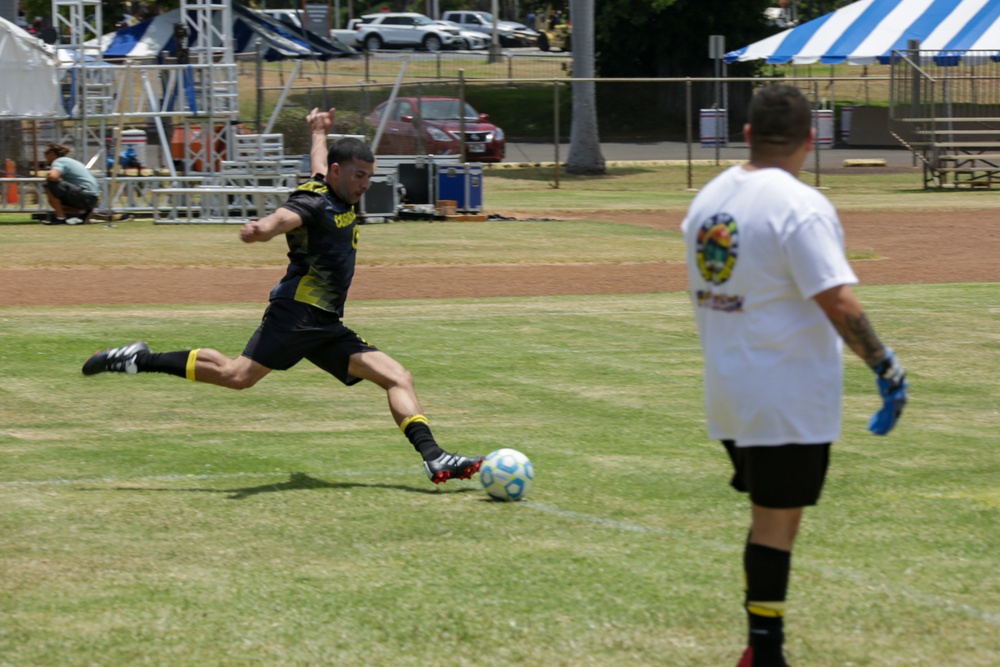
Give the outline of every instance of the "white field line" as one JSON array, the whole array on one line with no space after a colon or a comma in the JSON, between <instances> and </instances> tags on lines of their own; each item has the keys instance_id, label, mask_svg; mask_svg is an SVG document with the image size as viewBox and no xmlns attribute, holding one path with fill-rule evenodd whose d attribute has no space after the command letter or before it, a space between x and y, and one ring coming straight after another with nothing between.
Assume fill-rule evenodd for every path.
<instances>
[{"instance_id":1,"label":"white field line","mask_svg":"<svg viewBox=\"0 0 1000 667\"><path fill-rule=\"evenodd\" d=\"M795 568L819 574L825 578L836 581L847 580L856 585L879 592L889 597L901 597L923 606L946 609L951 612L979 620L990 625L1000 627L1000 615L982 610L970 605L955 602L941 596L928 594L908 587L892 587L873 579L863 572L847 568L797 563ZM690 540L719 552L736 554L742 547L736 544L725 543L677 530L652 527L564 509L554 505L526 499L521 505L533 510L591 525L625 532ZM27 487L185 481L286 477L290 472L274 472L211 474L182 474L120 478L108 477L81 479L60 479L0 482L0 489ZM413 469L393 471L340 471L333 473L304 473L316 477L330 477L414 476Z\"/></svg>"}]
</instances>

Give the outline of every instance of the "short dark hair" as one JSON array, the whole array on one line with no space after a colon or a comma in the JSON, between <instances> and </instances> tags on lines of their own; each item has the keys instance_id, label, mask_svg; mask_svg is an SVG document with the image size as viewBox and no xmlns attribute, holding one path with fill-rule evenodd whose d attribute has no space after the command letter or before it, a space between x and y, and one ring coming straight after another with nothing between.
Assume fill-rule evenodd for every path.
<instances>
[{"instance_id":1,"label":"short dark hair","mask_svg":"<svg viewBox=\"0 0 1000 667\"><path fill-rule=\"evenodd\" d=\"M366 143L358 139L350 137L345 137L337 140L331 145L328 151L327 162L328 167L334 163L343 164L350 161L358 161L372 163L375 161L374 155Z\"/></svg>"},{"instance_id":2,"label":"short dark hair","mask_svg":"<svg viewBox=\"0 0 1000 667\"><path fill-rule=\"evenodd\" d=\"M751 131L751 150L773 154L789 155L797 150L808 137L812 124L811 108L807 99L797 87L784 84L771 84L760 90L753 98L750 104L748 114Z\"/></svg>"}]
</instances>

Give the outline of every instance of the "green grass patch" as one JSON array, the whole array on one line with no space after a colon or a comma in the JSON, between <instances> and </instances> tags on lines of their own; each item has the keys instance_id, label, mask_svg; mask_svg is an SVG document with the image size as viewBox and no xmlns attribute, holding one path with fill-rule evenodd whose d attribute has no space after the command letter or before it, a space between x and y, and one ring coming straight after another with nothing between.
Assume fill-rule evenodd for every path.
<instances>
[{"instance_id":1,"label":"green grass patch","mask_svg":"<svg viewBox=\"0 0 1000 667\"><path fill-rule=\"evenodd\" d=\"M694 164L689 172L686 165L659 166L640 164L626 166L611 166L603 176L573 176L562 169L557 176L555 167L495 168L485 170L483 191L486 211L517 211L548 218L551 212L614 210L655 210L674 212L685 212L697 191L728 166ZM829 173L821 172L819 182L825 195L841 210L925 210L1000 209L1000 200L992 191L945 191L923 190L920 170L873 172L870 168L861 172L839 169ZM4 225L5 241L13 225L32 222L29 214L0 214L0 224ZM800 177L807 184L816 185L817 179L809 162ZM517 161L519 156L510 154L508 160ZM123 228L129 223L116 223L118 227ZM6 250L0 245L0 254Z\"/></svg>"},{"instance_id":2,"label":"green grass patch","mask_svg":"<svg viewBox=\"0 0 1000 667\"><path fill-rule=\"evenodd\" d=\"M727 458L704 432L698 342L685 293L517 299L358 302L349 309L348 323L413 371L424 407L443 446L469 454L511 445L528 453L538 470L531 498L515 505L489 502L473 480L433 487L388 415L383 392L365 382L349 390L306 363L240 393L164 376L81 376L79 365L96 347L144 338L158 351L206 345L237 355L261 316L256 305L0 308L0 608L0 654L9 665L170 664L253 665L479 665L484 661L553 666L733 664L744 639L740 553L748 518L746 499L727 488ZM844 428L821 505L808 512L796 553L787 626L789 662L820 667L955 664L991 667L1000 651L1000 585L997 578L1000 403L996 376L998 284L863 287L858 290L877 329L895 347L910 373L913 397L899 428L886 439L868 435L864 426L878 402L871 374L857 359L847 359Z\"/></svg>"},{"instance_id":3,"label":"green grass patch","mask_svg":"<svg viewBox=\"0 0 1000 667\"><path fill-rule=\"evenodd\" d=\"M557 179L554 167L536 167L488 170L483 188L489 208L529 211L656 210L685 212L697 191L728 166L694 164L689 173L686 165L660 166L638 165L609 167L606 175L596 177L571 175L561 171ZM990 191L945 191L923 190L920 170L873 173L869 168L860 173L839 169L831 173L820 172L819 184L826 196L841 210L932 210L991 209L1000 208L1000 200ZM808 185L816 185L817 180L809 162L799 178ZM694 189L688 190L689 181Z\"/></svg>"},{"instance_id":4,"label":"green grass patch","mask_svg":"<svg viewBox=\"0 0 1000 667\"><path fill-rule=\"evenodd\" d=\"M362 227L358 265L369 266L420 265L530 264L683 261L683 248L679 232L597 221L521 220L480 223L447 224L415 221ZM149 221L131 221L110 226L97 224L67 229L36 225L14 225L3 228L3 243L0 247L0 268L32 268L183 267L200 268L275 267L276 276L287 263L285 241L279 238L267 243L246 244L239 242L237 225L156 225Z\"/></svg>"}]
</instances>

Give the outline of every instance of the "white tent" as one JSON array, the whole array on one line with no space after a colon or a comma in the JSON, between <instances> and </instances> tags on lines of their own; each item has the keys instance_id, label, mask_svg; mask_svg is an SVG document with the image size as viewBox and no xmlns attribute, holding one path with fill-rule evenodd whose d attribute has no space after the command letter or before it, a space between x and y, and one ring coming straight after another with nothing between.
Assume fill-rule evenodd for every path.
<instances>
[{"instance_id":1,"label":"white tent","mask_svg":"<svg viewBox=\"0 0 1000 667\"><path fill-rule=\"evenodd\" d=\"M58 80L58 62L51 48L10 21L0 18L0 88L0 117L7 119L18 119L65 117L66 113L61 101Z\"/></svg>"},{"instance_id":2,"label":"white tent","mask_svg":"<svg viewBox=\"0 0 1000 667\"><path fill-rule=\"evenodd\" d=\"M1000 58L1000 0L859 0L836 11L726 54L726 62L761 60L774 64L810 64L814 63L867 65L875 62L888 63L894 50L905 51L910 40L918 40L923 55L935 54L938 64L956 64L970 51L977 52L974 58L964 58L968 65Z\"/></svg>"}]
</instances>

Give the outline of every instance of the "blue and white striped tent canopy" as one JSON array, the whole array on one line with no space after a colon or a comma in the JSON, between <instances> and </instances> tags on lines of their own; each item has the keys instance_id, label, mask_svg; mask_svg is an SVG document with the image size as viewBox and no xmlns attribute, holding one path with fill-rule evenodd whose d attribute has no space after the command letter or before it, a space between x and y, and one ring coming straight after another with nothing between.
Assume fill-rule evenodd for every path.
<instances>
[{"instance_id":1,"label":"blue and white striped tent canopy","mask_svg":"<svg viewBox=\"0 0 1000 667\"><path fill-rule=\"evenodd\" d=\"M935 60L940 64L958 64L967 51L977 51L977 58L965 58L966 64L997 59L1000 55L1000 0L859 0L834 12L726 54L725 59L729 63L764 59L769 64L810 64L814 63L863 65L890 62L893 50L906 51L909 40L917 40L924 55L940 55Z\"/></svg>"}]
</instances>

